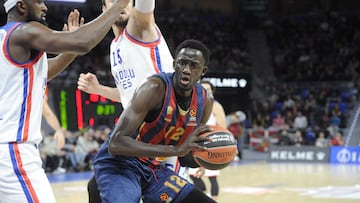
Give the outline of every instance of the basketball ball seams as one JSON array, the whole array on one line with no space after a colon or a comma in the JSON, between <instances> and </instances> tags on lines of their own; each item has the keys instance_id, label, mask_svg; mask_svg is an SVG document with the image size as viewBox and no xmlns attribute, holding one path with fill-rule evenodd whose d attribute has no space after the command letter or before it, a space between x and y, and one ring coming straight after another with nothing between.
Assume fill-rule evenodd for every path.
<instances>
[{"instance_id":1,"label":"basketball ball seams","mask_svg":"<svg viewBox=\"0 0 360 203\"><path fill-rule=\"evenodd\" d=\"M198 142L199 145L207 148L204 150L195 150L192 152L195 162L199 165L211 170L218 170L224 168L231 163L235 156L236 156L237 152L236 140L230 131L219 126L211 126L212 131L206 132L200 135L199 138L206 138L211 141Z\"/></svg>"},{"instance_id":2,"label":"basketball ball seams","mask_svg":"<svg viewBox=\"0 0 360 203\"><path fill-rule=\"evenodd\" d=\"M210 151L208 150L202 151L198 150L193 156L196 158L206 160L202 157L206 157L207 162L217 164L215 163L227 162L232 161L237 152L236 146L225 146L221 147L218 147L214 148Z\"/></svg>"}]
</instances>

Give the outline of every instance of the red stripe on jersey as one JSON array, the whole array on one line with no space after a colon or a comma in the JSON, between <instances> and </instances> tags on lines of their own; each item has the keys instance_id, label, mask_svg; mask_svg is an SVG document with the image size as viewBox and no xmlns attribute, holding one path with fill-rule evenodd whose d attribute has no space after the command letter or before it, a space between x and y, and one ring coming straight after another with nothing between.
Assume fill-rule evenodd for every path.
<instances>
[{"instance_id":1,"label":"red stripe on jersey","mask_svg":"<svg viewBox=\"0 0 360 203\"><path fill-rule=\"evenodd\" d=\"M32 98L34 79L34 67L32 66L28 68L29 73L28 96L26 102L26 110L25 121L23 131L23 141L27 141L29 135L29 131L30 117L32 106Z\"/></svg>"},{"instance_id":2,"label":"red stripe on jersey","mask_svg":"<svg viewBox=\"0 0 360 203\"><path fill-rule=\"evenodd\" d=\"M157 29L158 38L155 41L151 42L144 42L137 39L129 34L126 28L125 27L125 32L124 32L126 37L132 42L141 46L146 47L154 47L158 45L159 43L160 45L161 35L161 34L159 30Z\"/></svg>"}]
</instances>

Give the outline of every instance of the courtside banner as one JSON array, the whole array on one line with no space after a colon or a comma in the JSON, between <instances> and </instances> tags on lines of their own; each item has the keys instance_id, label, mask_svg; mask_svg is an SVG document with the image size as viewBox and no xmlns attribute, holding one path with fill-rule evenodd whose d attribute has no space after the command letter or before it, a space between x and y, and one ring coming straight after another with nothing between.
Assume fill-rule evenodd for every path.
<instances>
[{"instance_id":1,"label":"courtside banner","mask_svg":"<svg viewBox=\"0 0 360 203\"><path fill-rule=\"evenodd\" d=\"M268 161L271 162L300 162L321 163L327 163L329 162L329 158L330 150L328 147L324 148L309 146L303 146L299 147L293 146L271 146L270 149L268 156Z\"/></svg>"},{"instance_id":2,"label":"courtside banner","mask_svg":"<svg viewBox=\"0 0 360 203\"><path fill-rule=\"evenodd\" d=\"M330 163L343 164L360 164L360 147L331 147L331 150Z\"/></svg>"}]
</instances>

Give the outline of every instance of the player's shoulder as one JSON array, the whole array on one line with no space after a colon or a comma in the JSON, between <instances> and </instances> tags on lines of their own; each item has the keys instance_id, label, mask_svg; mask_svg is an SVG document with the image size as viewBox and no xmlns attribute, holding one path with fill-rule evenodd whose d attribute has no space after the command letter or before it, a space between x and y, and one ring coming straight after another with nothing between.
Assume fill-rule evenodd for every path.
<instances>
[{"instance_id":1,"label":"player's shoulder","mask_svg":"<svg viewBox=\"0 0 360 203\"><path fill-rule=\"evenodd\" d=\"M165 86L165 79L162 75L158 74L154 74L156 75L149 76L147 82L148 80L148 85L153 85L153 88L157 88Z\"/></svg>"}]
</instances>

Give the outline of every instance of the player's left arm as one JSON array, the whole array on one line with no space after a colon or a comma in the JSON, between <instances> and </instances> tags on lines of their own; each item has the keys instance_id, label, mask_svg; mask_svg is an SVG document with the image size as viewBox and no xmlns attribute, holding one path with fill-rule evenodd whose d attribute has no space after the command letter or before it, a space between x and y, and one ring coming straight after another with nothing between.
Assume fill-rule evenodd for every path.
<instances>
[{"instance_id":1,"label":"player's left arm","mask_svg":"<svg viewBox=\"0 0 360 203\"><path fill-rule=\"evenodd\" d=\"M55 132L54 136L57 142L57 150L61 150L65 143L65 138L63 128L62 128L58 119L53 111L50 107L47 100L48 100L47 96L45 96L43 103L42 115L43 115L45 119L49 126L55 130Z\"/></svg>"},{"instance_id":2,"label":"player's left arm","mask_svg":"<svg viewBox=\"0 0 360 203\"><path fill-rule=\"evenodd\" d=\"M213 112L215 116L217 125L218 125L225 128L227 127L226 124L226 117L225 112L223 107L220 103L216 101L217 102L214 102L213 108Z\"/></svg>"},{"instance_id":3,"label":"player's left arm","mask_svg":"<svg viewBox=\"0 0 360 203\"><path fill-rule=\"evenodd\" d=\"M69 53L62 53L64 54L60 54L54 58L48 59L48 80L52 79L60 73L68 66L70 65L77 56L77 54ZM68 16L67 24L64 24L63 31L70 31L68 32L74 31L84 24L84 18L79 16L81 15L80 14L78 10L74 10L73 12L72 10Z\"/></svg>"}]
</instances>

